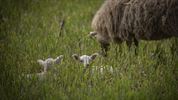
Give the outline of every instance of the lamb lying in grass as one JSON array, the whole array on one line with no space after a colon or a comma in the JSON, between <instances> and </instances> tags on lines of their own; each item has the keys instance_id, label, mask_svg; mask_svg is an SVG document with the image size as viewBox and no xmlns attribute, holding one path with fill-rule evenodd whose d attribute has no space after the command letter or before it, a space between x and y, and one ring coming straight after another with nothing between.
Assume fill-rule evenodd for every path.
<instances>
[{"instance_id":1,"label":"lamb lying in grass","mask_svg":"<svg viewBox=\"0 0 178 100\"><path fill-rule=\"evenodd\" d=\"M48 58L45 60L40 60L42 59L37 60L38 63L43 66L43 71L39 73L31 74L27 74L27 78L37 77L38 78L41 80L44 79L45 75L46 75L48 70L52 67L52 65L56 64L60 64L62 59L63 59L63 55L62 55L58 56L58 57L54 59L52 58Z\"/></svg>"},{"instance_id":2,"label":"lamb lying in grass","mask_svg":"<svg viewBox=\"0 0 178 100\"><path fill-rule=\"evenodd\" d=\"M38 63L43 66L44 70L44 72L48 72L46 71L49 70L52 66L54 64L59 64L63 58L63 55L62 55L58 56L58 57L54 59L52 58L48 58L45 60L40 60L42 59L37 60Z\"/></svg>"},{"instance_id":3,"label":"lamb lying in grass","mask_svg":"<svg viewBox=\"0 0 178 100\"><path fill-rule=\"evenodd\" d=\"M82 64L83 62L84 67L88 67L91 62L100 54L97 53L95 53L91 55L86 55L78 56L77 54L73 54L72 57L76 60L81 62Z\"/></svg>"},{"instance_id":4,"label":"lamb lying in grass","mask_svg":"<svg viewBox=\"0 0 178 100\"><path fill-rule=\"evenodd\" d=\"M88 69L90 64L99 54L97 53L95 53L91 55L86 55L78 56L77 54L73 54L72 56L75 60L80 62L83 63L84 67L84 72ZM93 74L95 71L99 71L102 75L104 71L102 70L107 70L112 73L113 73L113 69L111 65L111 67L105 66L93 66L89 67L93 69L91 69Z\"/></svg>"}]
</instances>

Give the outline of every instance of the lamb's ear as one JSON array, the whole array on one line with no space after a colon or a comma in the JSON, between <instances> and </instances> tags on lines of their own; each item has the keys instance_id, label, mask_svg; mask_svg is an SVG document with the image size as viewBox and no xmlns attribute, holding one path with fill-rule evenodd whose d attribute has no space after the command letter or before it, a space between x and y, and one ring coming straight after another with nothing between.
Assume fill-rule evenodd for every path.
<instances>
[{"instance_id":1,"label":"lamb's ear","mask_svg":"<svg viewBox=\"0 0 178 100\"><path fill-rule=\"evenodd\" d=\"M43 60L39 59L39 60L36 61L41 65L43 64Z\"/></svg>"},{"instance_id":2,"label":"lamb's ear","mask_svg":"<svg viewBox=\"0 0 178 100\"><path fill-rule=\"evenodd\" d=\"M62 55L59 56L62 60L64 56Z\"/></svg>"},{"instance_id":3,"label":"lamb's ear","mask_svg":"<svg viewBox=\"0 0 178 100\"><path fill-rule=\"evenodd\" d=\"M74 54L72 55L73 59L78 60L79 60L79 56L76 54Z\"/></svg>"},{"instance_id":4,"label":"lamb's ear","mask_svg":"<svg viewBox=\"0 0 178 100\"><path fill-rule=\"evenodd\" d=\"M90 56L93 61L99 54L97 53L95 53Z\"/></svg>"}]
</instances>

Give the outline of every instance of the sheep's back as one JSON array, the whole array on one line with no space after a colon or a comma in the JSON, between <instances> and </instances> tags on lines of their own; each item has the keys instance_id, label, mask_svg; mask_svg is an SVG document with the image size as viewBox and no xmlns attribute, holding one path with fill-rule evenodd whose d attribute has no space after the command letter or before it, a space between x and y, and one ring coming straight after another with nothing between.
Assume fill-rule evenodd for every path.
<instances>
[{"instance_id":1,"label":"sheep's back","mask_svg":"<svg viewBox=\"0 0 178 100\"><path fill-rule=\"evenodd\" d=\"M130 32L129 34L135 34L135 35L138 39L153 40L157 40L165 38L168 38L173 36L177 36L178 32L178 19L177 21L178 13L178 0L133 0L129 1L131 2L125 9L124 14L120 27L120 33L127 34L125 31Z\"/></svg>"},{"instance_id":2,"label":"sheep's back","mask_svg":"<svg viewBox=\"0 0 178 100\"><path fill-rule=\"evenodd\" d=\"M97 12L93 19L92 24L92 28L97 32L104 37L109 38L113 40L116 39L120 39L124 41L133 38L133 36L137 38L138 39L153 40L157 40L174 36L178 36L178 6L178 0L106 0L99 10Z\"/></svg>"}]
</instances>

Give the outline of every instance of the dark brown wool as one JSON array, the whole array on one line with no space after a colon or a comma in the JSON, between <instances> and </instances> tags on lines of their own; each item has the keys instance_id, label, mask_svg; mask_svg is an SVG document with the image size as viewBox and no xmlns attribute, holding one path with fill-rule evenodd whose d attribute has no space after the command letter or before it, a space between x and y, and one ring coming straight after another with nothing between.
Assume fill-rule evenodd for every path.
<instances>
[{"instance_id":1,"label":"dark brown wool","mask_svg":"<svg viewBox=\"0 0 178 100\"><path fill-rule=\"evenodd\" d=\"M98 10L93 19L92 23L92 27L93 31L97 33L96 37L101 44L109 44L110 41L113 41L117 43L121 43L121 42L125 41L129 43L133 42L137 42L139 40L158 40L173 37L178 37L178 0L106 0L99 10Z\"/></svg>"}]
</instances>

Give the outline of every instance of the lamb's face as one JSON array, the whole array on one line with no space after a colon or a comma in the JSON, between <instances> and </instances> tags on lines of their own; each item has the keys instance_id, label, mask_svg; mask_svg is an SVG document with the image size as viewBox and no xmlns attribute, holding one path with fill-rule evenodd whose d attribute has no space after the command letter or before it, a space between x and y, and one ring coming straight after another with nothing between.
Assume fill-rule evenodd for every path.
<instances>
[{"instance_id":1,"label":"lamb's face","mask_svg":"<svg viewBox=\"0 0 178 100\"><path fill-rule=\"evenodd\" d=\"M79 58L81 63L85 64L83 65L85 66L89 66L89 65L92 60L91 56L84 55Z\"/></svg>"},{"instance_id":2,"label":"lamb's face","mask_svg":"<svg viewBox=\"0 0 178 100\"><path fill-rule=\"evenodd\" d=\"M36 61L39 63L39 64L43 66L44 70L45 71L46 71L54 64L60 64L62 59L63 59L63 55L62 55L58 56L58 57L54 59L52 58L48 58L45 60L44 61L40 59Z\"/></svg>"},{"instance_id":3,"label":"lamb's face","mask_svg":"<svg viewBox=\"0 0 178 100\"><path fill-rule=\"evenodd\" d=\"M96 54L92 54L91 56L86 55L78 56L77 54L73 54L72 57L76 60L82 63L84 63L82 64L86 67L89 66L90 63L95 59L98 54L99 53L94 53Z\"/></svg>"}]
</instances>

